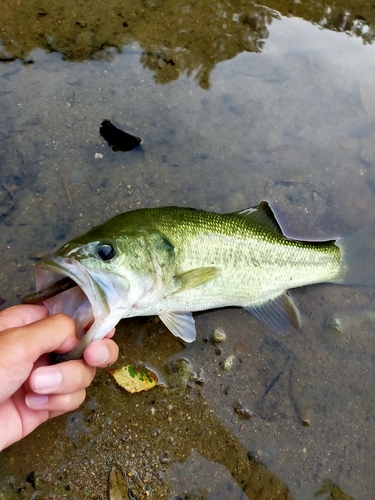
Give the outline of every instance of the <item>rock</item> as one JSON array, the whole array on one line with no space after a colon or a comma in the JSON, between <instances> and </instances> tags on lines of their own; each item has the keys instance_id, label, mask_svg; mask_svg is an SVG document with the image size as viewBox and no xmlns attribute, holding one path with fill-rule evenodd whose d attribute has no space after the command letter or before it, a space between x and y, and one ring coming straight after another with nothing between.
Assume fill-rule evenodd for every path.
<instances>
[{"instance_id":1,"label":"rock","mask_svg":"<svg viewBox=\"0 0 375 500\"><path fill-rule=\"evenodd\" d=\"M220 343L226 340L226 335L225 331L221 328L216 328L212 337L212 343L216 344L219 343Z\"/></svg>"}]
</instances>

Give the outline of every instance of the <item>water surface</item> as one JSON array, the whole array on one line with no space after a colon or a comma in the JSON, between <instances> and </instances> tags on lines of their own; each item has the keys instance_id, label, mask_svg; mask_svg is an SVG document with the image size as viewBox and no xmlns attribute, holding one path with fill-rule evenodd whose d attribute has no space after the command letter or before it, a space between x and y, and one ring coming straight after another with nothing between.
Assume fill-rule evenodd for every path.
<instances>
[{"instance_id":1,"label":"water surface","mask_svg":"<svg viewBox=\"0 0 375 500\"><path fill-rule=\"evenodd\" d=\"M3 2L5 16L0 23L0 127L1 308L18 303L21 295L33 288L33 263L76 235L118 213L139 207L181 205L223 212L237 210L269 200L288 235L301 239L328 239L357 230L375 217L375 129L374 10L372 4L318 5L314 2L286 6L280 1L257 6L242 2L132 2L131 7L113 1L92 3ZM115 464L124 471L128 486L137 499L188 498L298 498L372 498L375 436L373 289L319 285L292 292L304 321L300 333L286 338L279 338L243 310L229 309L196 315L198 340L186 347L154 319L141 318L122 322L115 337L121 348L119 365L141 359L158 367L171 386L132 396L117 388L107 372L99 373L82 408L42 426L27 438L0 455L1 498L108 498L108 476ZM98 133L104 118L142 139L141 148L125 153L112 151ZM216 328L223 328L228 338L220 346L210 342Z\"/></svg>"}]
</instances>

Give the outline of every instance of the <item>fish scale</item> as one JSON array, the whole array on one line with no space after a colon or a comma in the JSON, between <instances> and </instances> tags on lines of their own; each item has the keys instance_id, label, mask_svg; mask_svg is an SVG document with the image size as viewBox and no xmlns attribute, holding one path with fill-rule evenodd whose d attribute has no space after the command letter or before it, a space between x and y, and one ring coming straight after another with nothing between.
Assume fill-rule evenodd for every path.
<instances>
[{"instance_id":1,"label":"fish scale","mask_svg":"<svg viewBox=\"0 0 375 500\"><path fill-rule=\"evenodd\" d=\"M271 229L265 228L249 219L230 214L223 215L194 210L188 210L181 221L178 217L179 210L174 208L164 208L162 216L156 226L171 242L179 250L177 257L176 273L185 272L192 268L204 267L208 265L221 267L220 276L205 285L204 291L210 298L206 300L206 307L221 307L225 305L233 305L243 306L259 304L267 300L267 291L280 293L287 288L293 288L324 281L336 281L340 272L340 250L333 242L314 244L290 240ZM190 290L184 294L188 303L184 310L193 305L195 290ZM157 210L150 209L150 217L157 219ZM169 302L169 307L177 307L172 298ZM233 297L238 298L238 303L233 304Z\"/></svg>"}]
</instances>

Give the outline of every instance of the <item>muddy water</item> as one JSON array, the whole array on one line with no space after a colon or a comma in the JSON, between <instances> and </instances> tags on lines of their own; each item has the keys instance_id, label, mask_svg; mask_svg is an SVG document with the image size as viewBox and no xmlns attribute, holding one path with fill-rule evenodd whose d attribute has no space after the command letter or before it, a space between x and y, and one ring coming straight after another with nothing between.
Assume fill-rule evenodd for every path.
<instances>
[{"instance_id":1,"label":"muddy water","mask_svg":"<svg viewBox=\"0 0 375 500\"><path fill-rule=\"evenodd\" d=\"M17 303L22 294L33 289L33 263L79 233L117 213L138 207L172 205L190 206L222 212L241 209L267 199L274 208L287 234L302 239L325 239L352 232L374 219L375 139L374 11L371 4L324 5L271 3L253 6L242 2L134 2L128 8L121 2L69 3L3 1L0 25L0 126L1 308ZM243 310L229 309L196 315L198 340L186 347L154 319L142 318L121 322L115 337L122 349L118 365L141 360L158 368L170 386L131 396L116 386L106 370L98 374L81 409L45 424L26 439L0 454L0 498L109 498L109 472L116 466L126 487L136 499L213 498L217 499L274 498L372 498L374 483L375 402L372 396L374 372L374 292L370 289L320 285L292 292L304 320L300 333L280 339ZM143 140L140 148L126 153L112 151L98 132L104 118ZM219 345L211 340L216 328L224 329L227 339Z\"/></svg>"}]
</instances>

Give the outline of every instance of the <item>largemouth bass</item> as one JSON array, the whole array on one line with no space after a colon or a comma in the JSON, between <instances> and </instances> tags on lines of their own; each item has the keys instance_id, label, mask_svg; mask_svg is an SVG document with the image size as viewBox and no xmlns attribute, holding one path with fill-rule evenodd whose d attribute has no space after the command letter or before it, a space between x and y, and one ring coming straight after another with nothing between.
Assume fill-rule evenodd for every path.
<instances>
[{"instance_id":1,"label":"largemouth bass","mask_svg":"<svg viewBox=\"0 0 375 500\"><path fill-rule=\"evenodd\" d=\"M67 243L51 258L39 262L36 266L36 294L30 294L24 298L24 302L34 303L43 301L51 314L62 312L72 317L76 323L77 335L83 339L64 359L75 359L80 357L90 341L103 338L122 318L157 315L172 333L187 342L192 342L197 336L192 312L228 306L242 307L257 317L278 334L286 334L300 327L300 314L286 290L320 282L359 284L367 284L366 271L358 254L358 245L364 250L363 240L368 240L367 232L326 242L303 242L285 238L268 202L262 202L259 206L228 214L211 213L195 209L172 207L135 210L116 216L104 224L95 227L86 234Z\"/></svg>"}]
</instances>

